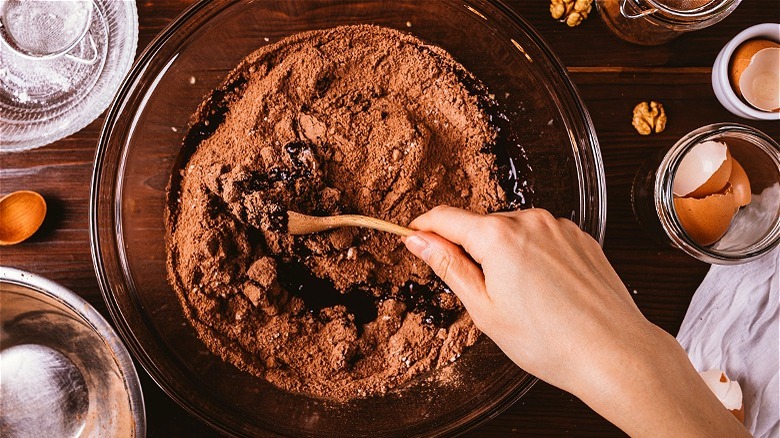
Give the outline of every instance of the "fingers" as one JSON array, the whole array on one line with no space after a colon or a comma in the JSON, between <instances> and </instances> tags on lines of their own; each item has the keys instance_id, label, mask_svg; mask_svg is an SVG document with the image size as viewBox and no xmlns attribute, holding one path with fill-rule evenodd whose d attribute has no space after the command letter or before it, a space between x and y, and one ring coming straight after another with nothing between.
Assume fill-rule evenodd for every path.
<instances>
[{"instance_id":1,"label":"fingers","mask_svg":"<svg viewBox=\"0 0 780 438\"><path fill-rule=\"evenodd\" d=\"M506 246L508 239L514 240L516 244L521 243L529 233L548 232L556 220L548 211L541 209L529 209L520 211L504 212L482 215L449 206L438 206L414 220L409 227L419 230L432 232L462 247L477 263L482 264L485 259L496 256L496 250Z\"/></svg>"},{"instance_id":2,"label":"fingers","mask_svg":"<svg viewBox=\"0 0 780 438\"><path fill-rule=\"evenodd\" d=\"M410 225L411 228L422 231L427 231L438 235L449 241L461 246L473 257L478 261L482 259L483 254L477 240L472 237L476 234L483 223L485 216L457 208L448 206L438 206L418 217Z\"/></svg>"},{"instance_id":3,"label":"fingers","mask_svg":"<svg viewBox=\"0 0 780 438\"><path fill-rule=\"evenodd\" d=\"M460 248L456 245L435 234L424 232L418 232L405 238L404 242L409 251L427 263L433 270L452 290L459 298L469 312L473 315L473 311L483 307L483 303L487 298L484 275L480 267Z\"/></svg>"}]
</instances>

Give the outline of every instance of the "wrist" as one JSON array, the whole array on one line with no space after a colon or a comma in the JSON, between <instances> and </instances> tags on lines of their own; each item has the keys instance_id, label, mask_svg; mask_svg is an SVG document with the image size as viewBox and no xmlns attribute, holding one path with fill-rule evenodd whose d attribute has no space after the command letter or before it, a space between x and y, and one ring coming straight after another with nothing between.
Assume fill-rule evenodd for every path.
<instances>
[{"instance_id":1,"label":"wrist","mask_svg":"<svg viewBox=\"0 0 780 438\"><path fill-rule=\"evenodd\" d=\"M610 347L608 354L601 355L588 376L583 378L583 385L574 393L598 413L633 437L648 436L749 436L744 428L719 401L704 383L676 339L656 326L648 322L639 332L627 333L634 341Z\"/></svg>"},{"instance_id":2,"label":"wrist","mask_svg":"<svg viewBox=\"0 0 780 438\"><path fill-rule=\"evenodd\" d=\"M687 358L677 342L673 337L656 326L648 322L644 322L619 334L606 345L601 346L590 354L589 360L581 367L576 380L568 390L590 405L618 402L628 392L639 388L656 386L662 384L664 369L688 366Z\"/></svg>"}]
</instances>

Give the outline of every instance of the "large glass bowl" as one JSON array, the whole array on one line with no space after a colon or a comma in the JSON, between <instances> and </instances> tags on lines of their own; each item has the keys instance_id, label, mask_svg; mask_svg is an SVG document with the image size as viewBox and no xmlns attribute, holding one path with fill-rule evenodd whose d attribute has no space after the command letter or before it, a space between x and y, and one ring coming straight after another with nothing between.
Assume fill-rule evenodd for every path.
<instances>
[{"instance_id":1,"label":"large glass bowl","mask_svg":"<svg viewBox=\"0 0 780 438\"><path fill-rule=\"evenodd\" d=\"M222 361L205 347L185 318L167 278L163 220L166 190L189 118L201 101L243 57L261 46L298 32L349 24L371 23L399 29L446 49L489 87L503 106L516 140L528 154L524 159L519 148L506 151L517 160L526 160L532 169L533 205L551 210L556 216L569 218L601 242L603 238L606 204L604 177L599 148L590 117L561 64L529 24L500 2L481 0L370 0L360 1L268 0L260 1L204 1L188 9L149 46L131 72L108 113L97 152L92 187L90 223L94 263L102 292L118 329L129 348L157 383L183 407L222 431L237 435L370 436L434 436L460 433L492 418L524 394L536 379L514 365L484 336L451 366L461 384L448 385L422 378L389 395L339 404L287 393Z\"/></svg>"}]
</instances>

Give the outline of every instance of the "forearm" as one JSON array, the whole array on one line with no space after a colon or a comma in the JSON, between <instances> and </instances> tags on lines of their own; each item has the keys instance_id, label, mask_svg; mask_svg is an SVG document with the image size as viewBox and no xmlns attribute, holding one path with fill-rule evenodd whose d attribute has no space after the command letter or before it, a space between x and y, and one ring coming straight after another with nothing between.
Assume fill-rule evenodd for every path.
<instances>
[{"instance_id":1,"label":"forearm","mask_svg":"<svg viewBox=\"0 0 780 438\"><path fill-rule=\"evenodd\" d=\"M477 326L487 335L517 364L538 377L577 396L599 413L629 434L637 437L748 436L746 431L703 382L676 340L645 319L596 241L568 220L556 219L544 210L535 209L483 216L450 207L439 207L416 219L410 226L421 231L405 241L409 250L428 263L460 299Z\"/></svg>"},{"instance_id":2,"label":"forearm","mask_svg":"<svg viewBox=\"0 0 780 438\"><path fill-rule=\"evenodd\" d=\"M686 354L673 337L654 326L650 326L652 334L641 334L642 342L630 352L618 345L612 353L599 359L590 375L582 380L583 384L573 386L572 391L597 412L633 437L731 437L750 436L746 430L709 390L691 364Z\"/></svg>"}]
</instances>

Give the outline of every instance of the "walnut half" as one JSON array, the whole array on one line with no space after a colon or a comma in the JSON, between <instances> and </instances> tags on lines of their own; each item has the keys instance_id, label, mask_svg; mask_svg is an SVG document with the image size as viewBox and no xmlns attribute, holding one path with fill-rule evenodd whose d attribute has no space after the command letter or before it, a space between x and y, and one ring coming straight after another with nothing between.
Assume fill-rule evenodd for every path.
<instances>
[{"instance_id":1,"label":"walnut half","mask_svg":"<svg viewBox=\"0 0 780 438\"><path fill-rule=\"evenodd\" d=\"M649 102L642 102L636 105L633 111L633 117L632 124L639 134L644 135L648 135L652 133L660 133L665 129L667 118L662 104L658 102L653 101Z\"/></svg>"},{"instance_id":2,"label":"walnut half","mask_svg":"<svg viewBox=\"0 0 780 438\"><path fill-rule=\"evenodd\" d=\"M570 28L578 25L585 19L586 19L592 8L592 0L551 0L550 11L553 18L566 23Z\"/></svg>"}]
</instances>

